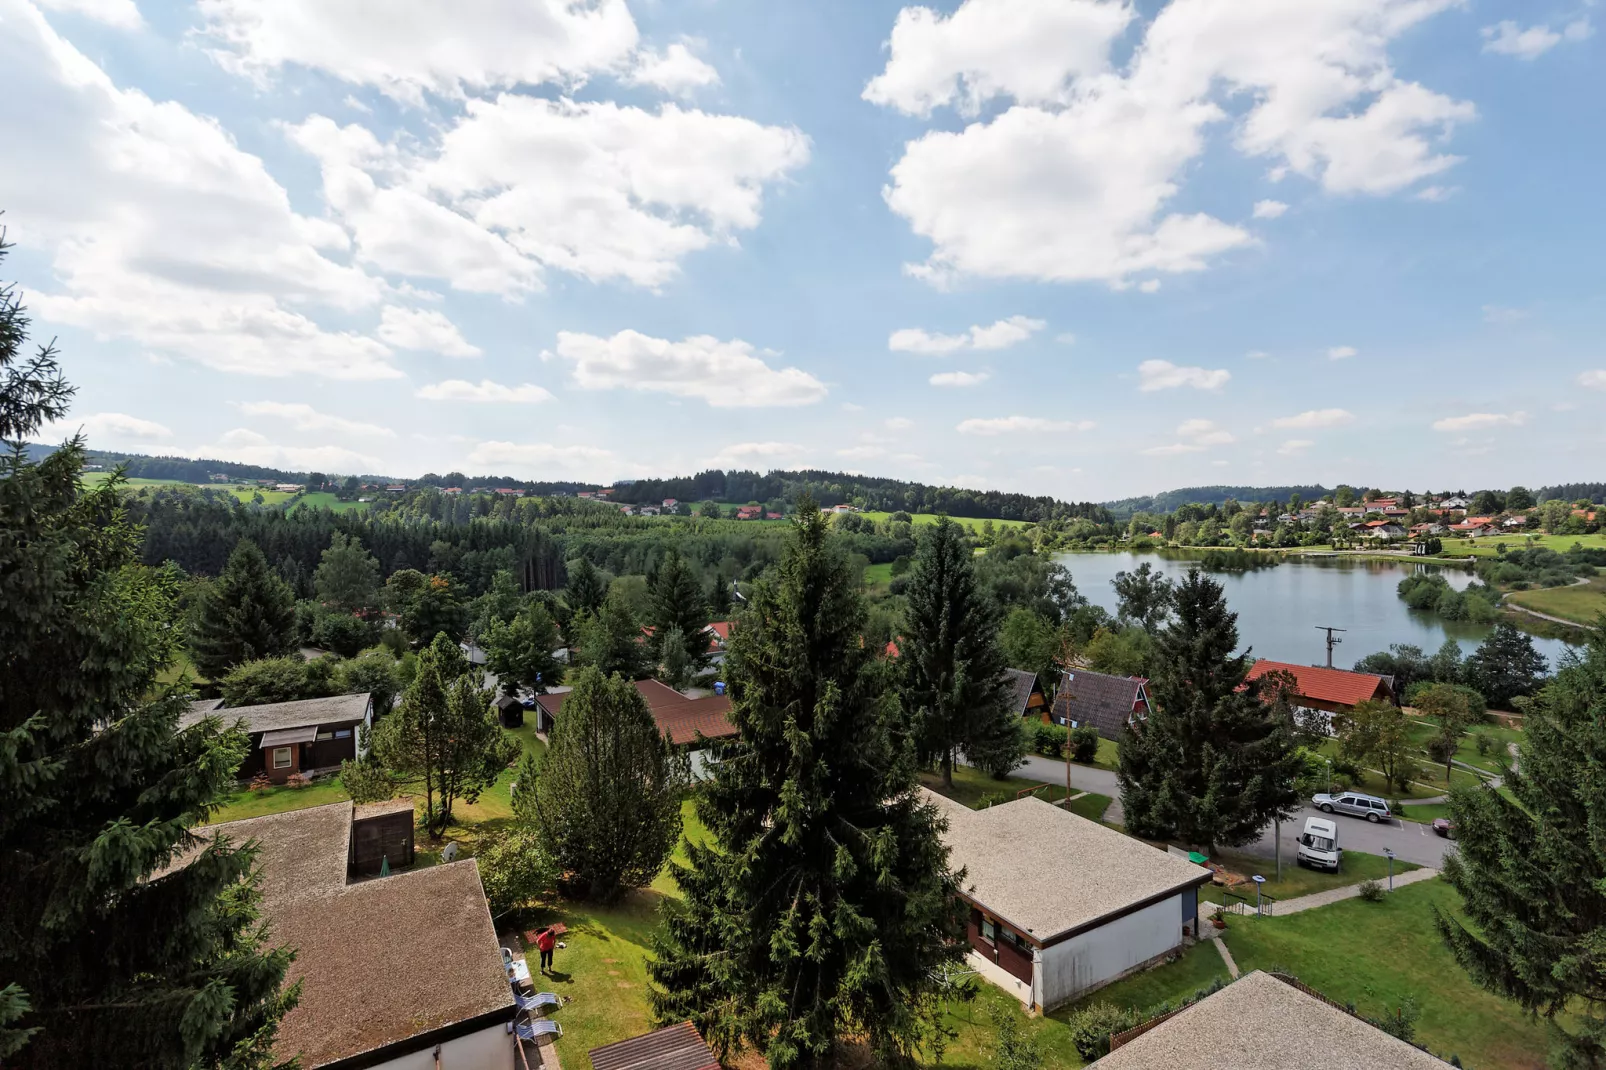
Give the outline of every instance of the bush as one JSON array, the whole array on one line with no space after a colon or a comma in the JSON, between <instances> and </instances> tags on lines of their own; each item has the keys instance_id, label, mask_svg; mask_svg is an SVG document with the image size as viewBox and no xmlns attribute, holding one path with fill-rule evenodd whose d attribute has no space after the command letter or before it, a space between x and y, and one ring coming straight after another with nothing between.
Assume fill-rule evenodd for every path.
<instances>
[{"instance_id":1,"label":"bush","mask_svg":"<svg viewBox=\"0 0 1606 1070\"><path fill-rule=\"evenodd\" d=\"M1387 894L1381 883L1374 879L1362 882L1358 889L1358 894L1361 899L1370 902L1380 902L1384 900Z\"/></svg>"},{"instance_id":2,"label":"bush","mask_svg":"<svg viewBox=\"0 0 1606 1070\"><path fill-rule=\"evenodd\" d=\"M476 855L482 882L493 917L499 917L536 899L548 898L555 894L559 876L558 868L540 848L532 831L522 829L493 840L479 849Z\"/></svg>"},{"instance_id":3,"label":"bush","mask_svg":"<svg viewBox=\"0 0 1606 1070\"><path fill-rule=\"evenodd\" d=\"M1072 730L1069 734L1069 744L1072 760L1084 764L1091 764L1096 760L1100 736L1094 727L1084 725Z\"/></svg>"},{"instance_id":4,"label":"bush","mask_svg":"<svg viewBox=\"0 0 1606 1070\"><path fill-rule=\"evenodd\" d=\"M379 763L370 757L354 761L349 759L342 761L339 776L341 783L353 802L359 804L386 801L394 797L396 792L396 781Z\"/></svg>"},{"instance_id":5,"label":"bush","mask_svg":"<svg viewBox=\"0 0 1606 1070\"><path fill-rule=\"evenodd\" d=\"M376 642L379 636L377 627L351 614L327 613L319 617L312 630L312 639L317 646L334 652L343 657L351 657Z\"/></svg>"},{"instance_id":6,"label":"bush","mask_svg":"<svg viewBox=\"0 0 1606 1070\"><path fill-rule=\"evenodd\" d=\"M305 787L311 783L310 778L299 772L289 774L285 782L286 786L293 789L300 789Z\"/></svg>"},{"instance_id":7,"label":"bush","mask_svg":"<svg viewBox=\"0 0 1606 1070\"><path fill-rule=\"evenodd\" d=\"M1110 1035L1130 1029L1139 1024L1139 1013L1131 1008L1119 1008L1109 1002L1098 1002L1072 1014L1068 1020L1072 1043L1084 1060L1090 1061L1108 1054Z\"/></svg>"},{"instance_id":8,"label":"bush","mask_svg":"<svg viewBox=\"0 0 1606 1070\"><path fill-rule=\"evenodd\" d=\"M1038 724L1033 731L1033 747L1036 752L1046 757L1056 759L1063 757L1068 733L1064 726L1053 724Z\"/></svg>"},{"instance_id":9,"label":"bush","mask_svg":"<svg viewBox=\"0 0 1606 1070\"><path fill-rule=\"evenodd\" d=\"M1475 748L1480 756L1488 757L1494 749L1494 740L1488 735L1483 733L1479 733L1474 736L1475 742Z\"/></svg>"},{"instance_id":10,"label":"bush","mask_svg":"<svg viewBox=\"0 0 1606 1070\"><path fill-rule=\"evenodd\" d=\"M1457 741L1445 739L1441 736L1434 736L1428 740L1425 748L1428 755L1437 765L1444 765L1450 761L1457 749Z\"/></svg>"}]
</instances>

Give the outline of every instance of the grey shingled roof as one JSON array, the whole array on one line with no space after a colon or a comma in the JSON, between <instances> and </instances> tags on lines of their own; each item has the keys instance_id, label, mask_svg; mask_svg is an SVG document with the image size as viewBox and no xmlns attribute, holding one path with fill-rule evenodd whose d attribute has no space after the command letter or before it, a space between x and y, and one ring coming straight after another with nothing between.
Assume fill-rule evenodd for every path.
<instances>
[{"instance_id":1,"label":"grey shingled roof","mask_svg":"<svg viewBox=\"0 0 1606 1070\"><path fill-rule=\"evenodd\" d=\"M949 821L943 840L950 850L950 867L967 871L962 890L967 897L1041 943L1151 900L1209 880L1209 871L1032 796L976 811L922 788L923 796L939 808Z\"/></svg>"},{"instance_id":2,"label":"grey shingled roof","mask_svg":"<svg viewBox=\"0 0 1606 1070\"><path fill-rule=\"evenodd\" d=\"M1031 695L1037 684L1037 677L1035 673L1023 670L1008 668L1005 673L1012 691L1012 706L1015 713L1024 714Z\"/></svg>"},{"instance_id":3,"label":"grey shingled roof","mask_svg":"<svg viewBox=\"0 0 1606 1070\"><path fill-rule=\"evenodd\" d=\"M228 726L238 720L244 720L251 734L287 728L355 722L362 720L369 705L370 693L354 694L242 707L229 707L207 711L192 709L180 717L180 728L186 728L209 716L219 717Z\"/></svg>"},{"instance_id":4,"label":"grey shingled roof","mask_svg":"<svg viewBox=\"0 0 1606 1070\"><path fill-rule=\"evenodd\" d=\"M1266 973L1255 970L1091 1064L1090 1070L1444 1070L1446 1063Z\"/></svg>"},{"instance_id":5,"label":"grey shingled roof","mask_svg":"<svg viewBox=\"0 0 1606 1070\"><path fill-rule=\"evenodd\" d=\"M1109 675L1080 669L1063 672L1053 708L1053 715L1056 721L1067 719L1095 727L1103 738L1118 742L1125 730L1136 700L1139 688L1144 681L1130 677Z\"/></svg>"},{"instance_id":6,"label":"grey shingled roof","mask_svg":"<svg viewBox=\"0 0 1606 1070\"><path fill-rule=\"evenodd\" d=\"M591 1049L588 1054L594 1070L719 1070L719 1065L705 1041L690 1021L667 1027L636 1037Z\"/></svg>"}]
</instances>

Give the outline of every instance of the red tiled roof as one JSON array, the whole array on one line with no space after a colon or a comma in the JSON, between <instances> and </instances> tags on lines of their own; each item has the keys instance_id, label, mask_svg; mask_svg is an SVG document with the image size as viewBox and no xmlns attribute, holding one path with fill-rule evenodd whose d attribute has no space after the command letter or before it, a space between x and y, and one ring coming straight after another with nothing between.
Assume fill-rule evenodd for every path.
<instances>
[{"instance_id":1,"label":"red tiled roof","mask_svg":"<svg viewBox=\"0 0 1606 1070\"><path fill-rule=\"evenodd\" d=\"M1279 671L1289 673L1295 677L1298 696L1341 705L1353 705L1364 700L1376 698L1391 698L1386 680L1376 675L1315 666L1306 666L1261 659L1250 670L1246 679L1254 680L1270 672Z\"/></svg>"},{"instance_id":2,"label":"red tiled roof","mask_svg":"<svg viewBox=\"0 0 1606 1070\"><path fill-rule=\"evenodd\" d=\"M738 734L738 729L729 720L730 700L728 696L715 695L697 699L685 699L679 703L652 707L652 713L661 733L674 745L692 743L699 734L710 739L729 737Z\"/></svg>"}]
</instances>

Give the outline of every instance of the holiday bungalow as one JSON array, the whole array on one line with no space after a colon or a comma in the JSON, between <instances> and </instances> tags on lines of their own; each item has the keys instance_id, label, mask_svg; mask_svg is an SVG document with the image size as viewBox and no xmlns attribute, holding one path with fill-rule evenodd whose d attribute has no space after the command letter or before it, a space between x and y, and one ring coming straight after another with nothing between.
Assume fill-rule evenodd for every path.
<instances>
[{"instance_id":1,"label":"holiday bungalow","mask_svg":"<svg viewBox=\"0 0 1606 1070\"><path fill-rule=\"evenodd\" d=\"M1020 716L1029 720L1046 724L1050 722L1050 708L1036 673L1024 670L1009 668L1005 672L1009 689L1011 708Z\"/></svg>"},{"instance_id":2,"label":"holiday bungalow","mask_svg":"<svg viewBox=\"0 0 1606 1070\"><path fill-rule=\"evenodd\" d=\"M1492 534L1497 531L1493 518L1486 516L1468 517L1463 521L1450 526L1450 530L1457 534L1468 536L1478 536Z\"/></svg>"},{"instance_id":3,"label":"holiday bungalow","mask_svg":"<svg viewBox=\"0 0 1606 1070\"><path fill-rule=\"evenodd\" d=\"M258 844L260 906L272 943L296 949L286 980L301 987L299 1001L279 1025L272 1052L275 1063L297 1059L304 1070L370 1068L424 1070L433 1067L511 1067L517 1061L511 1029L516 1009L476 862L470 858L406 872L390 872L412 863L412 802L356 806L342 802L197 829L207 842L214 836ZM189 864L199 848L171 868Z\"/></svg>"},{"instance_id":4,"label":"holiday bungalow","mask_svg":"<svg viewBox=\"0 0 1606 1070\"><path fill-rule=\"evenodd\" d=\"M1146 717L1150 708L1146 678L1110 675L1080 669L1062 671L1059 688L1054 699L1052 721L1070 729L1091 724L1105 740L1119 741L1129 724Z\"/></svg>"},{"instance_id":5,"label":"holiday bungalow","mask_svg":"<svg viewBox=\"0 0 1606 1070\"><path fill-rule=\"evenodd\" d=\"M1293 678L1293 688L1288 700L1298 709L1318 711L1330 715L1351 710L1357 703L1372 700L1398 705L1391 677L1318 666L1307 666L1261 659L1248 671L1247 680L1254 681L1274 672L1286 673Z\"/></svg>"},{"instance_id":6,"label":"holiday bungalow","mask_svg":"<svg viewBox=\"0 0 1606 1070\"><path fill-rule=\"evenodd\" d=\"M1213 878L1208 870L1032 796L976 811L921 788L922 796L947 819L943 839L950 852L950 866L965 873L959 893L968 911L969 962L984 978L1015 995L1030 1009L1048 1010L1172 955L1197 926L1198 888Z\"/></svg>"},{"instance_id":7,"label":"holiday bungalow","mask_svg":"<svg viewBox=\"0 0 1606 1070\"><path fill-rule=\"evenodd\" d=\"M674 746L688 751L694 776L702 777L707 760L706 749L697 747L698 741L728 738L739 732L729 718L730 698L722 693L693 699L657 680L635 680L635 686L645 701L662 735ZM571 691L536 696L537 730L546 734L551 732Z\"/></svg>"},{"instance_id":8,"label":"holiday bungalow","mask_svg":"<svg viewBox=\"0 0 1606 1070\"><path fill-rule=\"evenodd\" d=\"M264 772L271 783L283 783L292 775L338 767L342 761L362 756L362 730L372 726L372 701L369 693L363 693L235 708L206 707L207 699L196 703L180 718L180 728L187 728L207 717L218 717L227 724L239 722L250 735L250 748L237 774L245 780Z\"/></svg>"}]
</instances>

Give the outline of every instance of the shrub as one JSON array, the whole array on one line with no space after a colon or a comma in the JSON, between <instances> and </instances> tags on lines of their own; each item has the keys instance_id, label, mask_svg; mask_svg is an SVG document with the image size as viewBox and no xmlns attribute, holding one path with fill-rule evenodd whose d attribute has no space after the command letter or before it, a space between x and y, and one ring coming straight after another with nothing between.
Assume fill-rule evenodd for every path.
<instances>
[{"instance_id":1,"label":"shrub","mask_svg":"<svg viewBox=\"0 0 1606 1070\"><path fill-rule=\"evenodd\" d=\"M312 629L312 639L317 646L333 651L343 657L352 657L378 640L378 627L351 614L326 613L317 620Z\"/></svg>"},{"instance_id":2,"label":"shrub","mask_svg":"<svg viewBox=\"0 0 1606 1070\"><path fill-rule=\"evenodd\" d=\"M289 774L285 782L286 786L293 789L300 789L305 787L311 782L309 778L300 772Z\"/></svg>"},{"instance_id":3,"label":"shrub","mask_svg":"<svg viewBox=\"0 0 1606 1070\"><path fill-rule=\"evenodd\" d=\"M1140 1023L1138 1013L1130 1008L1119 1008L1110 1003L1100 1001L1072 1014L1068 1021L1072 1043L1084 1060L1092 1061L1108 1053L1110 1035L1130 1029Z\"/></svg>"},{"instance_id":4,"label":"shrub","mask_svg":"<svg viewBox=\"0 0 1606 1070\"><path fill-rule=\"evenodd\" d=\"M1381 883L1374 879L1362 882L1359 886L1358 894L1361 899L1370 902L1382 902L1386 897L1386 892Z\"/></svg>"},{"instance_id":5,"label":"shrub","mask_svg":"<svg viewBox=\"0 0 1606 1070\"><path fill-rule=\"evenodd\" d=\"M256 792L266 790L272 786L266 771L257 773L252 779L249 784L249 791Z\"/></svg>"},{"instance_id":6,"label":"shrub","mask_svg":"<svg viewBox=\"0 0 1606 1070\"><path fill-rule=\"evenodd\" d=\"M339 775L341 783L355 804L386 801L394 797L396 792L395 779L373 758L369 757L354 761L349 759L342 761Z\"/></svg>"},{"instance_id":7,"label":"shrub","mask_svg":"<svg viewBox=\"0 0 1606 1070\"><path fill-rule=\"evenodd\" d=\"M1080 763L1089 764L1096 760L1099 740L1099 735L1096 729L1083 725L1069 732L1069 744L1072 760Z\"/></svg>"},{"instance_id":8,"label":"shrub","mask_svg":"<svg viewBox=\"0 0 1606 1070\"><path fill-rule=\"evenodd\" d=\"M1053 724L1038 724L1034 729L1033 746L1037 753L1049 758L1057 759L1063 757L1068 733L1064 726Z\"/></svg>"},{"instance_id":9,"label":"shrub","mask_svg":"<svg viewBox=\"0 0 1606 1070\"><path fill-rule=\"evenodd\" d=\"M1333 757L1332 762L1332 770L1335 776L1345 777L1352 781L1359 781L1361 772L1360 767L1353 761L1340 757Z\"/></svg>"},{"instance_id":10,"label":"shrub","mask_svg":"<svg viewBox=\"0 0 1606 1070\"><path fill-rule=\"evenodd\" d=\"M493 917L499 917L536 899L549 898L555 893L560 874L554 862L540 849L533 831L523 829L498 837L480 848L476 854L482 882Z\"/></svg>"},{"instance_id":11,"label":"shrub","mask_svg":"<svg viewBox=\"0 0 1606 1070\"><path fill-rule=\"evenodd\" d=\"M1475 742L1475 748L1478 754L1485 757L1489 756L1494 748L1493 739L1488 735L1483 733L1479 733L1474 736Z\"/></svg>"},{"instance_id":12,"label":"shrub","mask_svg":"<svg viewBox=\"0 0 1606 1070\"><path fill-rule=\"evenodd\" d=\"M1442 765L1448 763L1457 749L1457 742L1440 736L1434 736L1428 740L1425 748L1428 755L1436 764Z\"/></svg>"}]
</instances>

